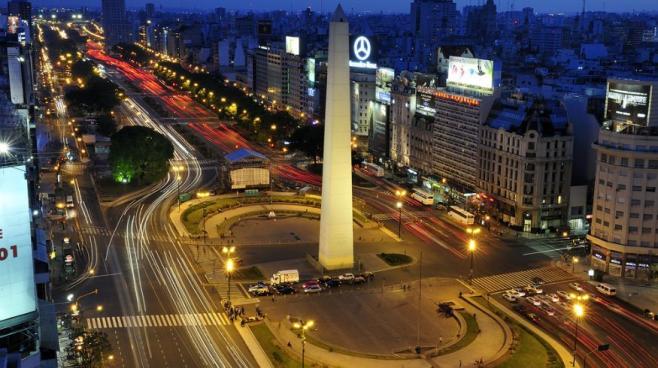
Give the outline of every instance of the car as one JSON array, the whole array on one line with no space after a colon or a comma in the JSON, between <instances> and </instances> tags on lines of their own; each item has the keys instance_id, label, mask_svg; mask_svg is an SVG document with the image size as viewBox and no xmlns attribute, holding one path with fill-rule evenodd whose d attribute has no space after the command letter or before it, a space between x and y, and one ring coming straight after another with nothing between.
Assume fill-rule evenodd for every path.
<instances>
[{"instance_id":1,"label":"car","mask_svg":"<svg viewBox=\"0 0 658 368\"><path fill-rule=\"evenodd\" d=\"M518 301L518 299L513 295L506 293L505 293L502 295L504 299L512 303L514 303Z\"/></svg>"},{"instance_id":2,"label":"car","mask_svg":"<svg viewBox=\"0 0 658 368\"><path fill-rule=\"evenodd\" d=\"M556 293L552 293L547 295L550 300L555 303L558 303L560 301L560 297Z\"/></svg>"},{"instance_id":3,"label":"car","mask_svg":"<svg viewBox=\"0 0 658 368\"><path fill-rule=\"evenodd\" d=\"M534 285L542 285L546 282L540 277L533 277L532 280L531 280Z\"/></svg>"},{"instance_id":4,"label":"car","mask_svg":"<svg viewBox=\"0 0 658 368\"><path fill-rule=\"evenodd\" d=\"M322 275L318 280L319 282L324 283L325 283L333 279L331 276L327 275Z\"/></svg>"},{"instance_id":5,"label":"car","mask_svg":"<svg viewBox=\"0 0 658 368\"><path fill-rule=\"evenodd\" d=\"M537 286L531 285L530 285L525 288L525 290L528 292L532 294L542 294L543 292L543 290Z\"/></svg>"},{"instance_id":6,"label":"car","mask_svg":"<svg viewBox=\"0 0 658 368\"><path fill-rule=\"evenodd\" d=\"M248 288L248 292L254 294L261 294L262 296L262 293L269 292L269 287L265 283L259 282L259 283L252 285Z\"/></svg>"},{"instance_id":7,"label":"car","mask_svg":"<svg viewBox=\"0 0 658 368\"><path fill-rule=\"evenodd\" d=\"M302 286L304 288L306 288L315 285L319 286L319 281L317 280L309 280L305 282L304 282Z\"/></svg>"},{"instance_id":8,"label":"car","mask_svg":"<svg viewBox=\"0 0 658 368\"><path fill-rule=\"evenodd\" d=\"M332 279L330 279L326 281L320 283L322 287L327 288L334 288L340 286L340 282L338 280Z\"/></svg>"},{"instance_id":9,"label":"car","mask_svg":"<svg viewBox=\"0 0 658 368\"><path fill-rule=\"evenodd\" d=\"M565 291L561 290L559 290L558 292L557 290L557 295L562 298L566 300L571 300L572 298L570 294Z\"/></svg>"},{"instance_id":10,"label":"car","mask_svg":"<svg viewBox=\"0 0 658 368\"><path fill-rule=\"evenodd\" d=\"M280 285L276 287L276 291L277 293L282 295L295 294L296 292L295 288L289 285Z\"/></svg>"},{"instance_id":11,"label":"car","mask_svg":"<svg viewBox=\"0 0 658 368\"><path fill-rule=\"evenodd\" d=\"M352 283L355 284L362 284L367 282L367 279L361 276L357 276L353 279Z\"/></svg>"},{"instance_id":12,"label":"car","mask_svg":"<svg viewBox=\"0 0 658 368\"><path fill-rule=\"evenodd\" d=\"M584 291L583 287L580 284L576 282L571 282L573 283L569 283L569 287L570 287L575 290L579 292L580 292Z\"/></svg>"},{"instance_id":13,"label":"car","mask_svg":"<svg viewBox=\"0 0 658 368\"><path fill-rule=\"evenodd\" d=\"M521 314L524 314L527 310L527 309L524 305L520 304L516 304L518 305L514 305L513 308L515 311Z\"/></svg>"},{"instance_id":14,"label":"car","mask_svg":"<svg viewBox=\"0 0 658 368\"><path fill-rule=\"evenodd\" d=\"M307 287L304 287L304 293L308 294L311 293L318 293L322 291L322 289L318 284L314 284Z\"/></svg>"},{"instance_id":15,"label":"car","mask_svg":"<svg viewBox=\"0 0 658 368\"><path fill-rule=\"evenodd\" d=\"M547 313L547 315L552 316L554 316L556 312L554 309L549 306L545 305L544 304L541 308L543 311Z\"/></svg>"},{"instance_id":16,"label":"car","mask_svg":"<svg viewBox=\"0 0 658 368\"><path fill-rule=\"evenodd\" d=\"M518 299L524 296L525 296L525 292L519 292L519 291L515 289L512 289L505 291L505 293L506 294L513 296Z\"/></svg>"},{"instance_id":17,"label":"car","mask_svg":"<svg viewBox=\"0 0 658 368\"><path fill-rule=\"evenodd\" d=\"M520 295L521 296L526 296L526 293L523 287L517 287L513 289L516 290Z\"/></svg>"},{"instance_id":18,"label":"car","mask_svg":"<svg viewBox=\"0 0 658 368\"><path fill-rule=\"evenodd\" d=\"M533 322L537 323L540 319L535 313L527 313L526 316L529 319Z\"/></svg>"},{"instance_id":19,"label":"car","mask_svg":"<svg viewBox=\"0 0 658 368\"><path fill-rule=\"evenodd\" d=\"M355 277L356 276L352 273L347 273L340 275L339 278L338 278L340 282L349 282L347 283L354 281Z\"/></svg>"},{"instance_id":20,"label":"car","mask_svg":"<svg viewBox=\"0 0 658 368\"><path fill-rule=\"evenodd\" d=\"M528 297L527 300L530 303L536 306L541 306L542 303L541 302L538 298L532 297Z\"/></svg>"},{"instance_id":21,"label":"car","mask_svg":"<svg viewBox=\"0 0 658 368\"><path fill-rule=\"evenodd\" d=\"M356 275L359 276L360 276L364 278L368 281L373 280L375 276L373 272L363 272L363 273Z\"/></svg>"}]
</instances>

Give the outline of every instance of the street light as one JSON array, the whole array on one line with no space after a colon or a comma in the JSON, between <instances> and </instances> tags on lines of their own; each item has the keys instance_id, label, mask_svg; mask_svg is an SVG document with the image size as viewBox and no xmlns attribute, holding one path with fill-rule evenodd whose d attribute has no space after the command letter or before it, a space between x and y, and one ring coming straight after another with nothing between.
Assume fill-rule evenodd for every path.
<instances>
[{"instance_id":1,"label":"street light","mask_svg":"<svg viewBox=\"0 0 658 368\"><path fill-rule=\"evenodd\" d=\"M181 166L173 166L172 169L176 174L177 188L177 196L178 210L180 213L180 203L181 205L180 198L180 185L182 177L179 173L179 172L183 172L184 168L181 164Z\"/></svg>"},{"instance_id":2,"label":"street light","mask_svg":"<svg viewBox=\"0 0 658 368\"><path fill-rule=\"evenodd\" d=\"M0 155L5 155L9 154L10 148L9 144L5 142L0 142Z\"/></svg>"},{"instance_id":3,"label":"street light","mask_svg":"<svg viewBox=\"0 0 658 368\"><path fill-rule=\"evenodd\" d=\"M578 320L584 316L584 307L581 303L577 303L573 305L573 311L575 318L575 328L574 341L573 356L572 367L575 366L577 350L577 345L578 325Z\"/></svg>"},{"instance_id":4,"label":"street light","mask_svg":"<svg viewBox=\"0 0 658 368\"><path fill-rule=\"evenodd\" d=\"M476 243L474 239L470 239L468 245L468 250L470 253L470 265L469 282L473 283L472 282L473 275L474 271L474 253L476 249Z\"/></svg>"},{"instance_id":5,"label":"street light","mask_svg":"<svg viewBox=\"0 0 658 368\"><path fill-rule=\"evenodd\" d=\"M306 339L305 335L305 331L310 328L314 326L314 322L315 321L311 320L305 322L300 320L301 321L293 323L293 328L301 330L302 350L302 368L304 367L305 351L305 343Z\"/></svg>"},{"instance_id":6,"label":"street light","mask_svg":"<svg viewBox=\"0 0 658 368\"><path fill-rule=\"evenodd\" d=\"M575 267L576 263L580 262L579 261L579 258L575 256L573 257L572 258L572 273L576 272L575 271Z\"/></svg>"},{"instance_id":7,"label":"street light","mask_svg":"<svg viewBox=\"0 0 658 368\"><path fill-rule=\"evenodd\" d=\"M398 238L402 239L401 238L401 231L402 215L402 211L403 203L400 201L398 201L396 205L399 211L398 231Z\"/></svg>"},{"instance_id":8,"label":"street light","mask_svg":"<svg viewBox=\"0 0 658 368\"><path fill-rule=\"evenodd\" d=\"M230 292L231 286L231 275L234 270L235 266L233 260L229 258L227 261L225 266L228 277L228 296L229 306L231 303L231 296Z\"/></svg>"}]
</instances>

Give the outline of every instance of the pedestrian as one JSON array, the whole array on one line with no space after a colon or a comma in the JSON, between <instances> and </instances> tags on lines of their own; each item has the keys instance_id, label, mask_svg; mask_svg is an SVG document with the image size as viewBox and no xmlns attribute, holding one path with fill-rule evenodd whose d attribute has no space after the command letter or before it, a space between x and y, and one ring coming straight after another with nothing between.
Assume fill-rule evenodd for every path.
<instances>
[{"instance_id":1,"label":"pedestrian","mask_svg":"<svg viewBox=\"0 0 658 368\"><path fill-rule=\"evenodd\" d=\"M272 300L273 304L275 301L275 297L276 296L272 295Z\"/></svg>"},{"instance_id":2,"label":"pedestrian","mask_svg":"<svg viewBox=\"0 0 658 368\"><path fill-rule=\"evenodd\" d=\"M441 346L442 343L442 339L443 341L442 336L440 336L439 339L439 343Z\"/></svg>"},{"instance_id":3,"label":"pedestrian","mask_svg":"<svg viewBox=\"0 0 658 368\"><path fill-rule=\"evenodd\" d=\"M292 345L290 341L287 343L287 346L290 348L292 348Z\"/></svg>"}]
</instances>

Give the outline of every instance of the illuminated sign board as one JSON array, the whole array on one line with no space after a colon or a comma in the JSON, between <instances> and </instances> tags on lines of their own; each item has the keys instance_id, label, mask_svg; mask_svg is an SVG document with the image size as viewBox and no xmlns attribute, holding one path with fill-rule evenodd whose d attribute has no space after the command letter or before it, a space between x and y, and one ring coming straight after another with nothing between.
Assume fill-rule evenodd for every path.
<instances>
[{"instance_id":1,"label":"illuminated sign board","mask_svg":"<svg viewBox=\"0 0 658 368\"><path fill-rule=\"evenodd\" d=\"M0 296L0 321L26 314L36 310L36 300L31 239L31 212L29 206L28 190L25 175L26 169L24 165L0 168Z\"/></svg>"},{"instance_id":2,"label":"illuminated sign board","mask_svg":"<svg viewBox=\"0 0 658 368\"><path fill-rule=\"evenodd\" d=\"M300 53L300 39L301 38L297 37L286 36L286 52L290 54L297 55L301 54Z\"/></svg>"},{"instance_id":3,"label":"illuminated sign board","mask_svg":"<svg viewBox=\"0 0 658 368\"><path fill-rule=\"evenodd\" d=\"M377 101L387 104L390 104L391 100L391 86L395 76L394 70L389 68L378 68L376 72L376 80L375 97Z\"/></svg>"},{"instance_id":4,"label":"illuminated sign board","mask_svg":"<svg viewBox=\"0 0 658 368\"><path fill-rule=\"evenodd\" d=\"M308 58L306 61L306 66L307 78L309 85L314 86L316 79L316 71L315 73L316 67L316 63L314 58Z\"/></svg>"},{"instance_id":5,"label":"illuminated sign board","mask_svg":"<svg viewBox=\"0 0 658 368\"><path fill-rule=\"evenodd\" d=\"M377 68L377 64L372 62L371 60L374 55L374 45L372 41L365 36L357 36L351 40L350 45L350 55L349 66L354 68L375 69Z\"/></svg>"},{"instance_id":6,"label":"illuminated sign board","mask_svg":"<svg viewBox=\"0 0 658 368\"><path fill-rule=\"evenodd\" d=\"M635 125L647 126L649 116L649 102L652 91L651 85L634 84L619 82L609 82L606 97L606 103L605 118L620 121L625 121Z\"/></svg>"},{"instance_id":7,"label":"illuminated sign board","mask_svg":"<svg viewBox=\"0 0 658 368\"><path fill-rule=\"evenodd\" d=\"M450 93L430 87L419 86L421 87L417 87L417 100L416 111L422 115L433 116L436 112L436 100L444 100L470 106L480 106L480 100L462 95Z\"/></svg>"},{"instance_id":8,"label":"illuminated sign board","mask_svg":"<svg viewBox=\"0 0 658 368\"><path fill-rule=\"evenodd\" d=\"M19 17L15 16L8 16L7 19L7 32L13 34L17 33L20 23Z\"/></svg>"},{"instance_id":9,"label":"illuminated sign board","mask_svg":"<svg viewBox=\"0 0 658 368\"><path fill-rule=\"evenodd\" d=\"M492 91L494 87L494 62L490 60L450 56L449 63L447 83L450 86L483 91Z\"/></svg>"}]
</instances>

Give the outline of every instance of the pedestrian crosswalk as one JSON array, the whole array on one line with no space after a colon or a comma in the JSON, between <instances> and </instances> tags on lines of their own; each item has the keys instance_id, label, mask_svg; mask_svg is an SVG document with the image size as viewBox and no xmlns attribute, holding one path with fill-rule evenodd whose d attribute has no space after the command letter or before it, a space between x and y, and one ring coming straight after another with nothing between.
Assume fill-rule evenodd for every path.
<instances>
[{"instance_id":1,"label":"pedestrian crosswalk","mask_svg":"<svg viewBox=\"0 0 658 368\"><path fill-rule=\"evenodd\" d=\"M515 287L531 285L533 278L538 277L542 279L546 283L552 283L568 281L576 278L573 275L564 270L557 267L546 267L522 271L475 278L473 280L473 285L489 293L509 289Z\"/></svg>"},{"instance_id":2,"label":"pedestrian crosswalk","mask_svg":"<svg viewBox=\"0 0 658 368\"><path fill-rule=\"evenodd\" d=\"M86 326L90 329L105 329L128 328L153 327L170 327L193 326L207 326L230 325L230 321L224 314L218 313L196 313L194 314L173 314L151 315L122 316L108 317L99 317L86 319Z\"/></svg>"}]
</instances>

